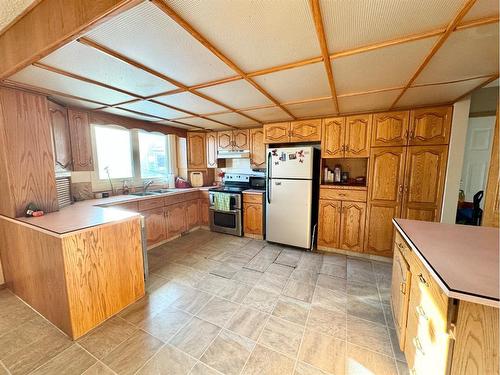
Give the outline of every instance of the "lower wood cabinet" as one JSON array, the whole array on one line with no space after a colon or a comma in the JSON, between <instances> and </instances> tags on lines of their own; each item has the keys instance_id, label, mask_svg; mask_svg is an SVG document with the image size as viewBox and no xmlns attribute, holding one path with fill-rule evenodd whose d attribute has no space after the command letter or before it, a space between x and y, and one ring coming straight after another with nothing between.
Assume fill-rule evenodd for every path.
<instances>
[{"instance_id":1,"label":"lower wood cabinet","mask_svg":"<svg viewBox=\"0 0 500 375\"><path fill-rule=\"evenodd\" d=\"M395 243L392 276L391 299L391 305L393 313L393 319L397 334L400 347L404 348L405 342L405 332L407 320L407 316L409 297L411 276L408 264L401 253L401 251L405 245L400 236L398 236Z\"/></svg>"},{"instance_id":2,"label":"lower wood cabinet","mask_svg":"<svg viewBox=\"0 0 500 375\"><path fill-rule=\"evenodd\" d=\"M164 209L165 208L162 207L153 209L140 212L144 217L146 230L147 246L151 246L152 245L163 241L167 239L167 235L166 230Z\"/></svg>"},{"instance_id":3,"label":"lower wood cabinet","mask_svg":"<svg viewBox=\"0 0 500 375\"><path fill-rule=\"evenodd\" d=\"M168 238L172 238L181 234L187 230L186 215L186 203L182 202L165 207L167 228Z\"/></svg>"},{"instance_id":4,"label":"lower wood cabinet","mask_svg":"<svg viewBox=\"0 0 500 375\"><path fill-rule=\"evenodd\" d=\"M208 226L209 224L209 201L208 197L203 197L199 199L198 200L198 201L200 213L199 221L200 225L204 226Z\"/></svg>"},{"instance_id":5,"label":"lower wood cabinet","mask_svg":"<svg viewBox=\"0 0 500 375\"><path fill-rule=\"evenodd\" d=\"M255 194L243 193L243 231L245 236L254 238L263 239L264 233L264 194Z\"/></svg>"},{"instance_id":6,"label":"lower wood cabinet","mask_svg":"<svg viewBox=\"0 0 500 375\"><path fill-rule=\"evenodd\" d=\"M340 229L341 207L341 201L325 200L320 200L319 205L319 211L318 215L319 219L318 228L318 246L333 248L340 248Z\"/></svg>"},{"instance_id":7,"label":"lower wood cabinet","mask_svg":"<svg viewBox=\"0 0 500 375\"><path fill-rule=\"evenodd\" d=\"M194 199L186 202L186 229L189 230L199 225L200 218L198 199Z\"/></svg>"}]
</instances>

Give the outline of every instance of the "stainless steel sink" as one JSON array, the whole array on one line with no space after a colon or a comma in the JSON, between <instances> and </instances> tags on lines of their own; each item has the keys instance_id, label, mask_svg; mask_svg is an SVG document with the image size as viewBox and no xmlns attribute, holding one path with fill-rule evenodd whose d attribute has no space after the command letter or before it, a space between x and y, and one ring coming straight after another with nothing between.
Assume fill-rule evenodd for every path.
<instances>
[{"instance_id":1,"label":"stainless steel sink","mask_svg":"<svg viewBox=\"0 0 500 375\"><path fill-rule=\"evenodd\" d=\"M129 195L140 196L148 196L161 194L161 193L153 191L148 191L150 192L142 192L132 193Z\"/></svg>"},{"instance_id":2,"label":"stainless steel sink","mask_svg":"<svg viewBox=\"0 0 500 375\"><path fill-rule=\"evenodd\" d=\"M174 189L159 189L157 190L151 190L152 193L161 194L177 191Z\"/></svg>"}]
</instances>

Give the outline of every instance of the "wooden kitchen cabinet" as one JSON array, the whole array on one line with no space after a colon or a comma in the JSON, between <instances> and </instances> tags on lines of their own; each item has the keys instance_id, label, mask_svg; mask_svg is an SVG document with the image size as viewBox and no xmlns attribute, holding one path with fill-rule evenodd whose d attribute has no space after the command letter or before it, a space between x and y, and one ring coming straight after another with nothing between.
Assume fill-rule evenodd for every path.
<instances>
[{"instance_id":1,"label":"wooden kitchen cabinet","mask_svg":"<svg viewBox=\"0 0 500 375\"><path fill-rule=\"evenodd\" d=\"M205 146L206 148L206 137L205 133L201 132L187 132L187 149L188 169L203 169L207 168Z\"/></svg>"},{"instance_id":2,"label":"wooden kitchen cabinet","mask_svg":"<svg viewBox=\"0 0 500 375\"><path fill-rule=\"evenodd\" d=\"M254 128L249 130L250 144L250 163L252 168L266 168L266 148L264 142L264 132L263 128Z\"/></svg>"},{"instance_id":3,"label":"wooden kitchen cabinet","mask_svg":"<svg viewBox=\"0 0 500 375\"><path fill-rule=\"evenodd\" d=\"M357 115L355 116L350 116L346 118L345 129L346 127L345 136L345 158L369 157L370 151L370 141L372 121L372 115Z\"/></svg>"},{"instance_id":4,"label":"wooden kitchen cabinet","mask_svg":"<svg viewBox=\"0 0 500 375\"><path fill-rule=\"evenodd\" d=\"M93 158L89 117L87 112L72 109L68 109L68 115L71 144L73 168L74 171L93 171L94 167Z\"/></svg>"},{"instance_id":5,"label":"wooden kitchen cabinet","mask_svg":"<svg viewBox=\"0 0 500 375\"><path fill-rule=\"evenodd\" d=\"M218 150L234 150L232 151L241 150L249 150L250 146L250 135L248 129L240 129L242 130L225 131L221 131L217 132L218 136Z\"/></svg>"},{"instance_id":6,"label":"wooden kitchen cabinet","mask_svg":"<svg viewBox=\"0 0 500 375\"><path fill-rule=\"evenodd\" d=\"M233 135L232 131L219 131L218 133L217 131L218 141L218 150L232 150L233 146Z\"/></svg>"},{"instance_id":7,"label":"wooden kitchen cabinet","mask_svg":"<svg viewBox=\"0 0 500 375\"><path fill-rule=\"evenodd\" d=\"M347 250L360 252L363 251L364 245L365 220L366 212L366 203L356 202L342 201L340 232L340 248Z\"/></svg>"},{"instance_id":8,"label":"wooden kitchen cabinet","mask_svg":"<svg viewBox=\"0 0 500 375\"><path fill-rule=\"evenodd\" d=\"M198 200L200 216L199 218L200 220L199 224L203 226L208 226L209 224L209 202L208 195L207 197L203 197Z\"/></svg>"},{"instance_id":9,"label":"wooden kitchen cabinet","mask_svg":"<svg viewBox=\"0 0 500 375\"><path fill-rule=\"evenodd\" d=\"M54 146L54 154L55 162L62 168L68 170L72 170L72 160L71 145L67 110L66 108L54 102L50 101L48 102L49 108L49 112L51 123Z\"/></svg>"},{"instance_id":10,"label":"wooden kitchen cabinet","mask_svg":"<svg viewBox=\"0 0 500 375\"><path fill-rule=\"evenodd\" d=\"M322 120L322 133L321 148L322 158L339 158L344 157L344 151L345 117L337 117L333 118L326 118Z\"/></svg>"},{"instance_id":11,"label":"wooden kitchen cabinet","mask_svg":"<svg viewBox=\"0 0 500 375\"><path fill-rule=\"evenodd\" d=\"M409 130L409 111L400 111L398 112L393 112L377 113L373 115L372 129L371 134L371 147L403 146L407 145Z\"/></svg>"},{"instance_id":12,"label":"wooden kitchen cabinet","mask_svg":"<svg viewBox=\"0 0 500 375\"><path fill-rule=\"evenodd\" d=\"M341 215L341 201L327 200L319 200L319 212L318 216L319 220L318 225L318 245L327 248L340 248L340 237Z\"/></svg>"},{"instance_id":13,"label":"wooden kitchen cabinet","mask_svg":"<svg viewBox=\"0 0 500 375\"><path fill-rule=\"evenodd\" d=\"M243 231L245 236L248 237L260 239L263 239L264 233L264 193L243 193Z\"/></svg>"},{"instance_id":14,"label":"wooden kitchen cabinet","mask_svg":"<svg viewBox=\"0 0 500 375\"><path fill-rule=\"evenodd\" d=\"M263 128L264 132L264 143L268 144L271 143L284 143L289 142L290 134L289 135L290 129L290 122L282 122L280 123L264 124Z\"/></svg>"},{"instance_id":15,"label":"wooden kitchen cabinet","mask_svg":"<svg viewBox=\"0 0 500 375\"><path fill-rule=\"evenodd\" d=\"M207 133L206 134L206 157L207 165L205 165L209 168L217 168L217 161L218 141L218 137L217 132L209 132Z\"/></svg>"},{"instance_id":16,"label":"wooden kitchen cabinet","mask_svg":"<svg viewBox=\"0 0 500 375\"><path fill-rule=\"evenodd\" d=\"M186 230L189 230L199 225L200 219L198 199L193 199L195 200L190 200L186 202Z\"/></svg>"},{"instance_id":17,"label":"wooden kitchen cabinet","mask_svg":"<svg viewBox=\"0 0 500 375\"><path fill-rule=\"evenodd\" d=\"M147 245L148 247L155 244L163 241L167 239L166 227L165 222L164 207L159 207L161 208L157 208L144 211L141 211L141 213L144 217L146 230Z\"/></svg>"},{"instance_id":18,"label":"wooden kitchen cabinet","mask_svg":"<svg viewBox=\"0 0 500 375\"><path fill-rule=\"evenodd\" d=\"M442 107L434 107L417 109L410 111L409 145L441 145L448 144L451 130L452 110L452 106L446 106Z\"/></svg>"},{"instance_id":19,"label":"wooden kitchen cabinet","mask_svg":"<svg viewBox=\"0 0 500 375\"><path fill-rule=\"evenodd\" d=\"M307 120L293 121L290 124L290 142L319 142L321 139L321 119L315 119L311 120Z\"/></svg>"},{"instance_id":20,"label":"wooden kitchen cabinet","mask_svg":"<svg viewBox=\"0 0 500 375\"><path fill-rule=\"evenodd\" d=\"M404 246L402 241L396 241L394 248L394 254L392 272L391 297L391 304L395 326L399 344L401 349L404 349L407 319L407 315L409 302L410 286L411 276L409 266L397 246Z\"/></svg>"},{"instance_id":21,"label":"wooden kitchen cabinet","mask_svg":"<svg viewBox=\"0 0 500 375\"><path fill-rule=\"evenodd\" d=\"M167 232L168 238L170 238L178 236L187 230L186 215L186 202L181 202L165 207L167 224Z\"/></svg>"}]
</instances>

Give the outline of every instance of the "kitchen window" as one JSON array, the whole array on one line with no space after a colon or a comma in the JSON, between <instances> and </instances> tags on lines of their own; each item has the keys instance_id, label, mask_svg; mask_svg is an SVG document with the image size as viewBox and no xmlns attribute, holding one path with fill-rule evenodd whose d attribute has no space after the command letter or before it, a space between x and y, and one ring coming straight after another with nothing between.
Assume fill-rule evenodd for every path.
<instances>
[{"instance_id":1,"label":"kitchen window","mask_svg":"<svg viewBox=\"0 0 500 375\"><path fill-rule=\"evenodd\" d=\"M139 154L140 162L140 175L142 179L165 178L168 172L167 155L167 138L165 135L157 133L150 133L139 130L138 135Z\"/></svg>"},{"instance_id":2,"label":"kitchen window","mask_svg":"<svg viewBox=\"0 0 500 375\"><path fill-rule=\"evenodd\" d=\"M110 126L103 126L95 125L94 130L95 148L97 157L98 177L100 180L115 179L127 179L133 177L132 156L132 148L131 135L129 130Z\"/></svg>"}]
</instances>

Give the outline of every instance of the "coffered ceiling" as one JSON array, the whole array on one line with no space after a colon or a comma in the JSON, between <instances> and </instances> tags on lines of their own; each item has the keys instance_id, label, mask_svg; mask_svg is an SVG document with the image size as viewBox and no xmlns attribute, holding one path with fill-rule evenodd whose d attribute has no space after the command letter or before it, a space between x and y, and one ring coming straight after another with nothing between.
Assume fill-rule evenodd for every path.
<instances>
[{"instance_id":1,"label":"coffered ceiling","mask_svg":"<svg viewBox=\"0 0 500 375\"><path fill-rule=\"evenodd\" d=\"M145 1L101 24L80 38L66 45L9 78L10 83L47 93L59 102L188 129L224 129L256 126L260 123L370 111L386 110L416 106L451 103L498 78L499 13L497 0L344 1L324 0L153 0Z\"/></svg>"}]
</instances>

